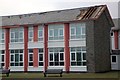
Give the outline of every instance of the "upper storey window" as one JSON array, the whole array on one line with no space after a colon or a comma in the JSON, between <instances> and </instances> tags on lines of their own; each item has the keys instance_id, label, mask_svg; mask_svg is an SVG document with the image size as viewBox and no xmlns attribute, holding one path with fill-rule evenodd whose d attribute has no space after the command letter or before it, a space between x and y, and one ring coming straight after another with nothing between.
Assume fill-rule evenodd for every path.
<instances>
[{"instance_id":1,"label":"upper storey window","mask_svg":"<svg viewBox=\"0 0 120 80\"><path fill-rule=\"evenodd\" d=\"M56 24L54 25L49 25L49 40L63 40L64 36L64 32L63 29L64 31L63 26L62 24Z\"/></svg>"},{"instance_id":2,"label":"upper storey window","mask_svg":"<svg viewBox=\"0 0 120 80\"><path fill-rule=\"evenodd\" d=\"M70 39L85 39L86 36L85 25L84 23L70 23Z\"/></svg>"},{"instance_id":3,"label":"upper storey window","mask_svg":"<svg viewBox=\"0 0 120 80\"><path fill-rule=\"evenodd\" d=\"M1 39L0 43L5 43L5 30L3 29L0 30L1 34L1 38L0 39Z\"/></svg>"},{"instance_id":4,"label":"upper storey window","mask_svg":"<svg viewBox=\"0 0 120 80\"><path fill-rule=\"evenodd\" d=\"M33 40L33 27L29 27L28 30L29 30L28 33L28 38L29 42L32 42Z\"/></svg>"},{"instance_id":5,"label":"upper storey window","mask_svg":"<svg viewBox=\"0 0 120 80\"><path fill-rule=\"evenodd\" d=\"M23 42L23 34L24 36L23 28L11 28L10 31L10 42L12 43L19 42Z\"/></svg>"},{"instance_id":6,"label":"upper storey window","mask_svg":"<svg viewBox=\"0 0 120 80\"><path fill-rule=\"evenodd\" d=\"M44 27L40 26L38 28L38 41L43 41L43 28Z\"/></svg>"}]
</instances>

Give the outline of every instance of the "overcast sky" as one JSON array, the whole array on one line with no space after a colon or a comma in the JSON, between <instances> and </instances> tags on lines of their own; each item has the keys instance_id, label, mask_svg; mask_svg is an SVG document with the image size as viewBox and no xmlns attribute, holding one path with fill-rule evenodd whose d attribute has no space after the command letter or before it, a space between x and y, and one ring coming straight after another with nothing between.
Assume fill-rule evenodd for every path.
<instances>
[{"instance_id":1,"label":"overcast sky","mask_svg":"<svg viewBox=\"0 0 120 80\"><path fill-rule=\"evenodd\" d=\"M120 0L67 0L69 1L61 0L0 0L0 16L16 15L21 14L33 13L42 12L48 11L59 10L67 9L76 8L85 7L97 5L103 4L101 5L105 4L107 5L109 10L112 17L113 18L118 18L118 1ZM119 6L120 8L120 5Z\"/></svg>"}]
</instances>

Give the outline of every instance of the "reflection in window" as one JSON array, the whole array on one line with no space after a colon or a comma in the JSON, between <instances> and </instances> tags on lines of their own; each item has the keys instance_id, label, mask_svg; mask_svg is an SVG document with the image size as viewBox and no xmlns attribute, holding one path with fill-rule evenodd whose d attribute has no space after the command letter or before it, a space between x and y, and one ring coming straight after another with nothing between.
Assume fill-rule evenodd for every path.
<instances>
[{"instance_id":1,"label":"reflection in window","mask_svg":"<svg viewBox=\"0 0 120 80\"><path fill-rule=\"evenodd\" d=\"M64 66L64 48L49 48L49 65L52 66Z\"/></svg>"},{"instance_id":2,"label":"reflection in window","mask_svg":"<svg viewBox=\"0 0 120 80\"><path fill-rule=\"evenodd\" d=\"M40 26L38 28L38 41L43 41L43 28L44 27Z\"/></svg>"},{"instance_id":3,"label":"reflection in window","mask_svg":"<svg viewBox=\"0 0 120 80\"><path fill-rule=\"evenodd\" d=\"M23 66L23 57L24 59L23 54L23 50L21 49L17 49L19 50L10 50L10 66Z\"/></svg>"},{"instance_id":4,"label":"reflection in window","mask_svg":"<svg viewBox=\"0 0 120 80\"><path fill-rule=\"evenodd\" d=\"M49 40L63 40L64 33L63 29L63 25L57 24L55 25L49 25L49 34L48 32L49 36Z\"/></svg>"},{"instance_id":5,"label":"reflection in window","mask_svg":"<svg viewBox=\"0 0 120 80\"><path fill-rule=\"evenodd\" d=\"M85 25L84 23L71 23L70 26L70 39L85 39L86 36Z\"/></svg>"},{"instance_id":6,"label":"reflection in window","mask_svg":"<svg viewBox=\"0 0 120 80\"><path fill-rule=\"evenodd\" d=\"M23 32L24 34L23 28L11 28L10 31L10 41L13 42L23 42L23 34L24 36Z\"/></svg>"},{"instance_id":7,"label":"reflection in window","mask_svg":"<svg viewBox=\"0 0 120 80\"><path fill-rule=\"evenodd\" d=\"M70 48L71 60L71 66L86 66L86 50L85 52L86 48L84 47L72 47Z\"/></svg>"}]
</instances>

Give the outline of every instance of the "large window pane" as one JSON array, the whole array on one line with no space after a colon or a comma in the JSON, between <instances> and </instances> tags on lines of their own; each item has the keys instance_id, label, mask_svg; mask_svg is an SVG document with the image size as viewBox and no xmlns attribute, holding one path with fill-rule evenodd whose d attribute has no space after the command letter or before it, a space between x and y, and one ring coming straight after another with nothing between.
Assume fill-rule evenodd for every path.
<instances>
[{"instance_id":1,"label":"large window pane","mask_svg":"<svg viewBox=\"0 0 120 80\"><path fill-rule=\"evenodd\" d=\"M15 54L15 62L18 62L19 60L19 54Z\"/></svg>"},{"instance_id":2,"label":"large window pane","mask_svg":"<svg viewBox=\"0 0 120 80\"><path fill-rule=\"evenodd\" d=\"M11 61L14 61L14 55L11 55Z\"/></svg>"},{"instance_id":3,"label":"large window pane","mask_svg":"<svg viewBox=\"0 0 120 80\"><path fill-rule=\"evenodd\" d=\"M77 52L76 55L77 53L76 58L77 56L77 61L81 61L81 52Z\"/></svg>"},{"instance_id":4,"label":"large window pane","mask_svg":"<svg viewBox=\"0 0 120 80\"><path fill-rule=\"evenodd\" d=\"M53 30L49 30L49 36L52 36L53 38L54 31Z\"/></svg>"},{"instance_id":5,"label":"large window pane","mask_svg":"<svg viewBox=\"0 0 120 80\"><path fill-rule=\"evenodd\" d=\"M71 35L75 35L75 28L71 28Z\"/></svg>"},{"instance_id":6,"label":"large window pane","mask_svg":"<svg viewBox=\"0 0 120 80\"><path fill-rule=\"evenodd\" d=\"M39 54L39 61L43 61L43 54Z\"/></svg>"},{"instance_id":7,"label":"large window pane","mask_svg":"<svg viewBox=\"0 0 120 80\"><path fill-rule=\"evenodd\" d=\"M39 32L39 34L40 39L43 35L43 32L44 31L40 30L39 30L38 34Z\"/></svg>"},{"instance_id":8,"label":"large window pane","mask_svg":"<svg viewBox=\"0 0 120 80\"><path fill-rule=\"evenodd\" d=\"M59 61L59 53L55 53L54 56L54 61Z\"/></svg>"},{"instance_id":9,"label":"large window pane","mask_svg":"<svg viewBox=\"0 0 120 80\"><path fill-rule=\"evenodd\" d=\"M63 29L59 29L59 35L62 36L63 36Z\"/></svg>"},{"instance_id":10,"label":"large window pane","mask_svg":"<svg viewBox=\"0 0 120 80\"><path fill-rule=\"evenodd\" d=\"M20 61L23 61L23 56L24 55L20 54Z\"/></svg>"},{"instance_id":11,"label":"large window pane","mask_svg":"<svg viewBox=\"0 0 120 80\"><path fill-rule=\"evenodd\" d=\"M64 56L63 53L60 53L60 59L61 61L64 60Z\"/></svg>"},{"instance_id":12,"label":"large window pane","mask_svg":"<svg viewBox=\"0 0 120 80\"><path fill-rule=\"evenodd\" d=\"M33 61L33 54L29 54L29 61Z\"/></svg>"},{"instance_id":13,"label":"large window pane","mask_svg":"<svg viewBox=\"0 0 120 80\"><path fill-rule=\"evenodd\" d=\"M2 62L4 62L4 55L2 55Z\"/></svg>"},{"instance_id":14,"label":"large window pane","mask_svg":"<svg viewBox=\"0 0 120 80\"><path fill-rule=\"evenodd\" d=\"M53 54L50 54L50 61L53 61Z\"/></svg>"},{"instance_id":15,"label":"large window pane","mask_svg":"<svg viewBox=\"0 0 120 80\"><path fill-rule=\"evenodd\" d=\"M85 27L82 27L82 34L85 35L85 31L86 33L85 28Z\"/></svg>"},{"instance_id":16,"label":"large window pane","mask_svg":"<svg viewBox=\"0 0 120 80\"><path fill-rule=\"evenodd\" d=\"M74 62L75 58L75 53L71 53L71 60L73 60Z\"/></svg>"},{"instance_id":17,"label":"large window pane","mask_svg":"<svg viewBox=\"0 0 120 80\"><path fill-rule=\"evenodd\" d=\"M81 27L76 27L76 35L79 36L81 35Z\"/></svg>"},{"instance_id":18,"label":"large window pane","mask_svg":"<svg viewBox=\"0 0 120 80\"><path fill-rule=\"evenodd\" d=\"M83 53L83 60L86 60L86 53Z\"/></svg>"}]
</instances>

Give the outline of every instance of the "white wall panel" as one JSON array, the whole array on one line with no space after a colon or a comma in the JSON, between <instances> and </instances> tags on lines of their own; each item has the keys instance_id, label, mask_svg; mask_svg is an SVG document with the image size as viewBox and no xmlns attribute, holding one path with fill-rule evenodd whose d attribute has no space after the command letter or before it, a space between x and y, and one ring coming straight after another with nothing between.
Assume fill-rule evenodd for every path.
<instances>
[{"instance_id":1,"label":"white wall panel","mask_svg":"<svg viewBox=\"0 0 120 80\"><path fill-rule=\"evenodd\" d=\"M85 66L73 66L75 67L71 66L70 69L70 71L81 71L86 72L87 71L87 67Z\"/></svg>"},{"instance_id":2,"label":"white wall panel","mask_svg":"<svg viewBox=\"0 0 120 80\"><path fill-rule=\"evenodd\" d=\"M116 49L115 48L114 43L114 37L111 37L111 44L110 42L112 50Z\"/></svg>"},{"instance_id":3,"label":"white wall panel","mask_svg":"<svg viewBox=\"0 0 120 80\"><path fill-rule=\"evenodd\" d=\"M118 70L120 70L120 55L118 55Z\"/></svg>"},{"instance_id":4,"label":"white wall panel","mask_svg":"<svg viewBox=\"0 0 120 80\"><path fill-rule=\"evenodd\" d=\"M24 43L10 43L9 45L9 49L24 49Z\"/></svg>"},{"instance_id":5,"label":"white wall panel","mask_svg":"<svg viewBox=\"0 0 120 80\"><path fill-rule=\"evenodd\" d=\"M82 46L86 46L86 41L74 40L70 40L69 43L69 47L75 47Z\"/></svg>"},{"instance_id":6,"label":"white wall panel","mask_svg":"<svg viewBox=\"0 0 120 80\"><path fill-rule=\"evenodd\" d=\"M5 45L4 44L0 44L0 50L5 50Z\"/></svg>"},{"instance_id":7,"label":"white wall panel","mask_svg":"<svg viewBox=\"0 0 120 80\"><path fill-rule=\"evenodd\" d=\"M116 55L116 63L112 63L111 61L111 69L114 70L120 70L120 55Z\"/></svg>"},{"instance_id":8,"label":"white wall panel","mask_svg":"<svg viewBox=\"0 0 120 80\"><path fill-rule=\"evenodd\" d=\"M28 44L28 48L44 48L44 43L42 42L29 42Z\"/></svg>"},{"instance_id":9,"label":"white wall panel","mask_svg":"<svg viewBox=\"0 0 120 80\"><path fill-rule=\"evenodd\" d=\"M44 67L28 67L28 71L44 71Z\"/></svg>"},{"instance_id":10,"label":"white wall panel","mask_svg":"<svg viewBox=\"0 0 120 80\"><path fill-rule=\"evenodd\" d=\"M10 67L10 71L24 71L24 67Z\"/></svg>"},{"instance_id":11,"label":"white wall panel","mask_svg":"<svg viewBox=\"0 0 120 80\"><path fill-rule=\"evenodd\" d=\"M48 66L48 69L63 69L63 71L65 71L65 67L63 66Z\"/></svg>"},{"instance_id":12,"label":"white wall panel","mask_svg":"<svg viewBox=\"0 0 120 80\"><path fill-rule=\"evenodd\" d=\"M118 46L120 50L120 35L118 39L119 39L118 42Z\"/></svg>"},{"instance_id":13,"label":"white wall panel","mask_svg":"<svg viewBox=\"0 0 120 80\"><path fill-rule=\"evenodd\" d=\"M64 41L48 41L48 47L64 47Z\"/></svg>"}]
</instances>

